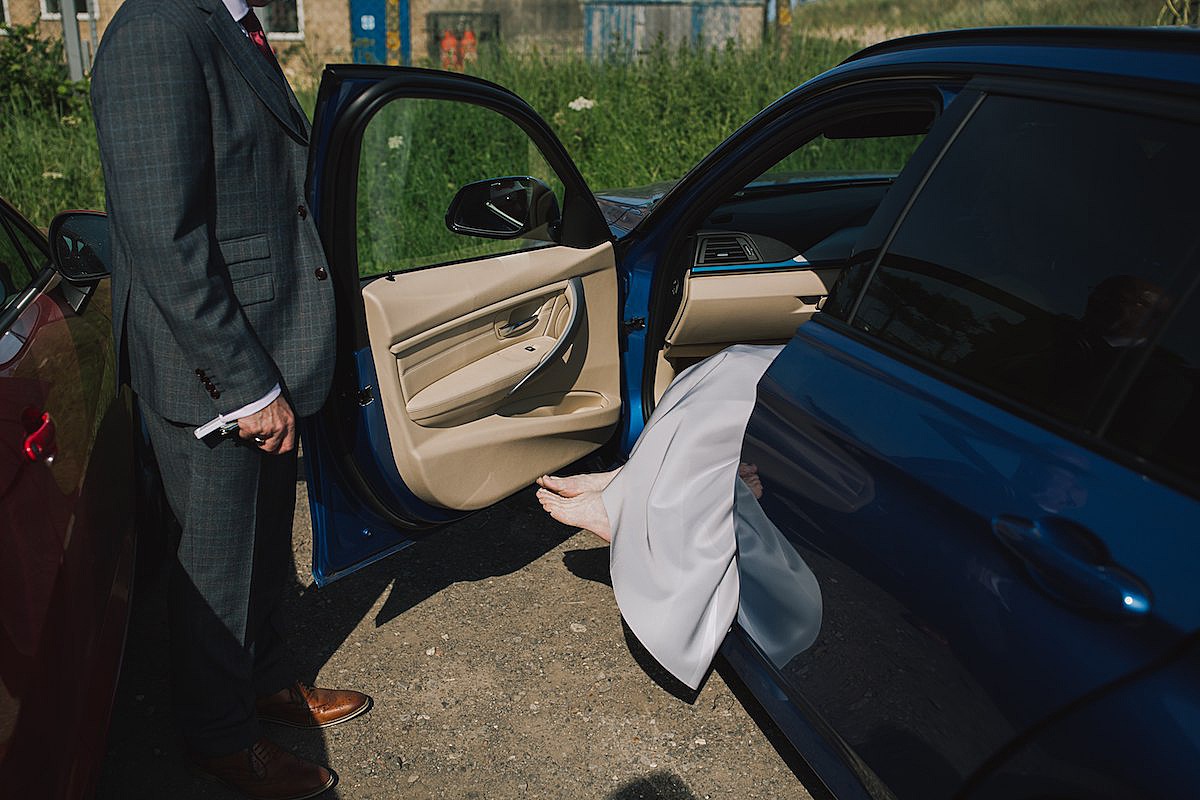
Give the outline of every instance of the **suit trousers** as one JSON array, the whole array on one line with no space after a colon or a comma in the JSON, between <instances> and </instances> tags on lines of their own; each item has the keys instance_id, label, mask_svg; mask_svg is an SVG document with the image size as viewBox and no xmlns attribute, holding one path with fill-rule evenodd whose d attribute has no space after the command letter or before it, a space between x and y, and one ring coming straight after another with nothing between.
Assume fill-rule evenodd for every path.
<instances>
[{"instance_id":1,"label":"suit trousers","mask_svg":"<svg viewBox=\"0 0 1200 800\"><path fill-rule=\"evenodd\" d=\"M173 706L184 743L197 756L225 755L250 746L261 734L255 711L255 697L280 690L294 679L286 663L281 601L295 571L290 550L297 469L296 450L284 455L267 454L230 436L212 446L195 438L192 425L176 424L155 414L142 403L141 410L159 466L167 499L181 526L181 536L170 571L168 595Z\"/></svg>"}]
</instances>

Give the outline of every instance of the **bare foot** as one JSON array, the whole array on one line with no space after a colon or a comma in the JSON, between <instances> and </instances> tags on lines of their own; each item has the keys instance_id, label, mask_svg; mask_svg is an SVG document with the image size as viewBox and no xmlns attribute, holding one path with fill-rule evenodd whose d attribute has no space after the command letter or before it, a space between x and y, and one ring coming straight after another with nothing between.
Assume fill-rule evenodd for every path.
<instances>
[{"instance_id":1,"label":"bare foot","mask_svg":"<svg viewBox=\"0 0 1200 800\"><path fill-rule=\"evenodd\" d=\"M589 473L565 477L561 477L545 475L537 479L536 484L564 498L576 497L587 492L599 492L604 491L620 469L602 473Z\"/></svg>"},{"instance_id":2,"label":"bare foot","mask_svg":"<svg viewBox=\"0 0 1200 800\"><path fill-rule=\"evenodd\" d=\"M599 491L584 491L574 497L565 497L546 488L537 490L537 498L544 509L556 520L564 524L586 530L594 534L606 542L611 542L612 534L608 517Z\"/></svg>"},{"instance_id":3,"label":"bare foot","mask_svg":"<svg viewBox=\"0 0 1200 800\"><path fill-rule=\"evenodd\" d=\"M741 463L738 468L738 476L748 487L756 499L761 499L763 492L763 484L757 474L757 466L753 464Z\"/></svg>"}]
</instances>

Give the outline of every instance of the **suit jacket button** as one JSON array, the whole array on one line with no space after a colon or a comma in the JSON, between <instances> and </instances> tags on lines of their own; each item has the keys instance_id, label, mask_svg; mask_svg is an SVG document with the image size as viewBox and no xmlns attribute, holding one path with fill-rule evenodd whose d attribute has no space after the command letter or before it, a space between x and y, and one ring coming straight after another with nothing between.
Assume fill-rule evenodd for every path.
<instances>
[{"instance_id":1,"label":"suit jacket button","mask_svg":"<svg viewBox=\"0 0 1200 800\"><path fill-rule=\"evenodd\" d=\"M327 279L328 273L325 267L319 267L315 269L314 273L317 279L323 281Z\"/></svg>"},{"instance_id":2,"label":"suit jacket button","mask_svg":"<svg viewBox=\"0 0 1200 800\"><path fill-rule=\"evenodd\" d=\"M305 206L301 204L297 207L297 212L300 219L305 219L307 216L307 210Z\"/></svg>"}]
</instances>

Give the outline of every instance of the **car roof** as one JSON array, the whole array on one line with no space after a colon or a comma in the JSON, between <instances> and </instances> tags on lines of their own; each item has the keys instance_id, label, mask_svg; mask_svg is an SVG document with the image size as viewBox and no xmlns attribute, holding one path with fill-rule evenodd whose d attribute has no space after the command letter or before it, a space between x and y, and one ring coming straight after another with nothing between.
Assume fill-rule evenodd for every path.
<instances>
[{"instance_id":1,"label":"car roof","mask_svg":"<svg viewBox=\"0 0 1200 800\"><path fill-rule=\"evenodd\" d=\"M1136 82L1149 81L1193 91L1200 85L1200 30L1184 28L1061 27L1009 27L970 29L919 34L876 44L861 50L821 77L825 78L867 69L921 65L953 71L984 68L1003 73L1069 72L1080 76Z\"/></svg>"}]
</instances>

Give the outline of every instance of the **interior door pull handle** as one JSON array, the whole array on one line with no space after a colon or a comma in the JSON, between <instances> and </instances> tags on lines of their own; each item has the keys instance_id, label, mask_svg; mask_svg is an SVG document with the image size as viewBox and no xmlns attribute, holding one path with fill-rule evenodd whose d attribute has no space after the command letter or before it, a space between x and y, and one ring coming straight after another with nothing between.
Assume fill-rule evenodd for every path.
<instances>
[{"instance_id":1,"label":"interior door pull handle","mask_svg":"<svg viewBox=\"0 0 1200 800\"><path fill-rule=\"evenodd\" d=\"M498 332L501 338L507 338L520 333L524 332L534 325L540 318L535 314L524 319L500 326Z\"/></svg>"},{"instance_id":2,"label":"interior door pull handle","mask_svg":"<svg viewBox=\"0 0 1200 800\"><path fill-rule=\"evenodd\" d=\"M534 368L509 390L506 396L511 397L547 370L562 357L576 337L586 317L586 307L582 277L572 277L567 281L566 296L570 309L570 313L565 330Z\"/></svg>"},{"instance_id":3,"label":"interior door pull handle","mask_svg":"<svg viewBox=\"0 0 1200 800\"><path fill-rule=\"evenodd\" d=\"M1067 605L1099 612L1107 616L1126 619L1142 618L1148 614L1152 603L1151 591L1141 580L1114 562L1102 541L1085 527L1061 517L1044 517L1034 521L1013 515L1000 515L993 519L992 528L997 537L1024 562L1031 577L1049 594Z\"/></svg>"}]
</instances>

